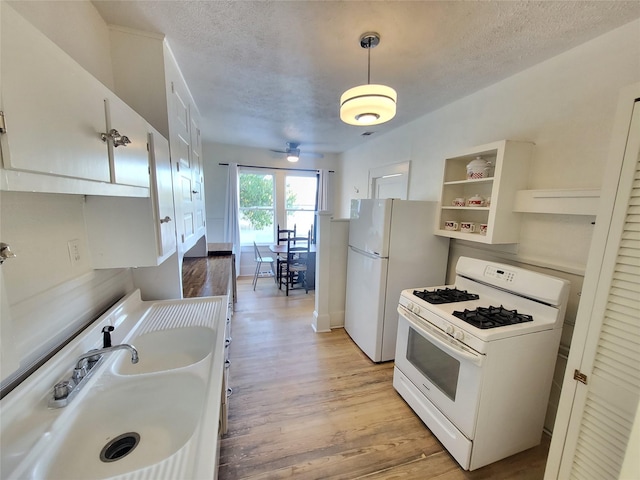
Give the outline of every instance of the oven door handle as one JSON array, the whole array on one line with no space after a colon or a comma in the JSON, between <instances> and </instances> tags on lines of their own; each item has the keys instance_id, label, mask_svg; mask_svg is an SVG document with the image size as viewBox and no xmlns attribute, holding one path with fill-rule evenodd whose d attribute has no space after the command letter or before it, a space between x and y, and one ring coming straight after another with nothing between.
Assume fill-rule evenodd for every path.
<instances>
[{"instance_id":1,"label":"oven door handle","mask_svg":"<svg viewBox=\"0 0 640 480\"><path fill-rule=\"evenodd\" d=\"M421 318L409 311L403 306L399 304L398 309L399 314L405 317L413 327L434 343L438 344L442 349L464 360L466 360L478 366L482 366L483 355L472 352L458 344L458 341L452 338L450 341L447 336L446 339L439 338L447 334L445 334L435 330L436 327L431 327L427 325L423 325L424 322Z\"/></svg>"}]
</instances>

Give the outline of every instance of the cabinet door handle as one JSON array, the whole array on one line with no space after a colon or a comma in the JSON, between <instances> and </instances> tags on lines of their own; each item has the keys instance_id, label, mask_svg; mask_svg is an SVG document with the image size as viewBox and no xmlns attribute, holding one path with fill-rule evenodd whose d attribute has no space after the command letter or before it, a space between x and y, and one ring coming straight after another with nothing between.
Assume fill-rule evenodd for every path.
<instances>
[{"instance_id":1,"label":"cabinet door handle","mask_svg":"<svg viewBox=\"0 0 640 480\"><path fill-rule=\"evenodd\" d=\"M198 194L199 192L195 190L192 190L192 194Z\"/></svg>"},{"instance_id":2,"label":"cabinet door handle","mask_svg":"<svg viewBox=\"0 0 640 480\"><path fill-rule=\"evenodd\" d=\"M171 217L167 216L166 216L162 219L160 219L160 222L161 224L170 222L172 220Z\"/></svg>"},{"instance_id":3,"label":"cabinet door handle","mask_svg":"<svg viewBox=\"0 0 640 480\"><path fill-rule=\"evenodd\" d=\"M126 145L131 143L130 139L126 136L120 134L116 129L112 129L107 133L100 133L100 137L105 144L108 140L112 140L114 147L122 146L126 146Z\"/></svg>"},{"instance_id":4,"label":"cabinet door handle","mask_svg":"<svg viewBox=\"0 0 640 480\"><path fill-rule=\"evenodd\" d=\"M10 245L3 242L1 243L0 244L0 265L6 260L10 258L15 258L16 254L11 251L10 246Z\"/></svg>"}]
</instances>

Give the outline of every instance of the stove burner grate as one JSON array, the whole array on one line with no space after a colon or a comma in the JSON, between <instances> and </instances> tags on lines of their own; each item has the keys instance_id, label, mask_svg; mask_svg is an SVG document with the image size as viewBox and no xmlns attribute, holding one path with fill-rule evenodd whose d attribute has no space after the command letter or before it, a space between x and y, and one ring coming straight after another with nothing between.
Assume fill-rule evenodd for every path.
<instances>
[{"instance_id":1,"label":"stove burner grate","mask_svg":"<svg viewBox=\"0 0 640 480\"><path fill-rule=\"evenodd\" d=\"M506 309L502 306L498 307L491 306L489 307L479 307L475 310L454 311L453 315L474 326L481 329L487 329L511 325L533 321L533 317L530 315L518 313L517 310L510 310Z\"/></svg>"},{"instance_id":2,"label":"stove burner grate","mask_svg":"<svg viewBox=\"0 0 640 480\"><path fill-rule=\"evenodd\" d=\"M479 299L479 295L467 292L466 290L460 290L456 288L449 288L447 287L443 289L437 289L432 291L424 290L422 291L414 290L413 294L418 297L432 304L441 304L459 302Z\"/></svg>"}]
</instances>

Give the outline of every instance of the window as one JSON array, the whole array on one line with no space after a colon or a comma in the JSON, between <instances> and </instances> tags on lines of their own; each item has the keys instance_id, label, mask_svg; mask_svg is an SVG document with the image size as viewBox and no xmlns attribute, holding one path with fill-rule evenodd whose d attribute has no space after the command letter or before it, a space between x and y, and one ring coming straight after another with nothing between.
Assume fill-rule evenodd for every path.
<instances>
[{"instance_id":1,"label":"window","mask_svg":"<svg viewBox=\"0 0 640 480\"><path fill-rule=\"evenodd\" d=\"M315 218L317 183L317 175L313 172L296 172L281 170L241 168L239 172L239 215L241 244L246 245L252 244L255 240L256 244L268 244L275 243L277 224L282 228L293 229L294 225L298 236L305 236L313 227Z\"/></svg>"},{"instance_id":2,"label":"window","mask_svg":"<svg viewBox=\"0 0 640 480\"><path fill-rule=\"evenodd\" d=\"M239 176L239 216L241 244L262 243L273 243L274 235L274 219L275 211L274 204L275 190L274 175L262 173L240 171Z\"/></svg>"},{"instance_id":3,"label":"window","mask_svg":"<svg viewBox=\"0 0 640 480\"><path fill-rule=\"evenodd\" d=\"M299 236L305 236L313 227L315 218L316 200L317 177L292 175L286 175L286 229L292 229L296 225L296 234Z\"/></svg>"}]
</instances>

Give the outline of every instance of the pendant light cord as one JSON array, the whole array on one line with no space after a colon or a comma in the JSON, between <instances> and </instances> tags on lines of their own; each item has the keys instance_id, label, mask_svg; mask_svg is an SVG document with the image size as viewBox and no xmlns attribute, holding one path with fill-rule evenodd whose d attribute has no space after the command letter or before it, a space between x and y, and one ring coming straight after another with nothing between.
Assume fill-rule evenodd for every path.
<instances>
[{"instance_id":1,"label":"pendant light cord","mask_svg":"<svg viewBox=\"0 0 640 480\"><path fill-rule=\"evenodd\" d=\"M370 60L371 44L372 40L370 36L368 39L368 49L367 47L368 55L368 69L367 84L370 84Z\"/></svg>"}]
</instances>

